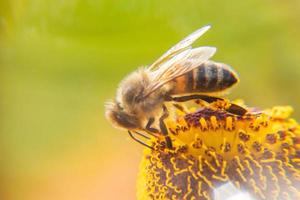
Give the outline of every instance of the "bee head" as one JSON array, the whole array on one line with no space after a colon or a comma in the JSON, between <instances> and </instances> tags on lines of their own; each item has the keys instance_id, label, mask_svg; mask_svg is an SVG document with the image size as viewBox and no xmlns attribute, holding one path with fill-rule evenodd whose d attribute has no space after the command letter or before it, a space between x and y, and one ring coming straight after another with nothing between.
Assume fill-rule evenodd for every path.
<instances>
[{"instance_id":1,"label":"bee head","mask_svg":"<svg viewBox=\"0 0 300 200\"><path fill-rule=\"evenodd\" d=\"M126 112L120 104L116 102L108 102L106 105L106 110L105 114L107 119L112 123L114 127L121 129L135 129L140 127L140 123L137 117L136 116Z\"/></svg>"},{"instance_id":2,"label":"bee head","mask_svg":"<svg viewBox=\"0 0 300 200\"><path fill-rule=\"evenodd\" d=\"M161 96L158 92L146 98L144 97L145 91L151 82L150 74L147 68L142 68L129 75L120 83L117 93L116 100L107 104L106 107L106 117L111 121L114 126L125 129L136 129L141 127L141 124L145 117L147 115L154 111L162 100Z\"/></svg>"}]
</instances>

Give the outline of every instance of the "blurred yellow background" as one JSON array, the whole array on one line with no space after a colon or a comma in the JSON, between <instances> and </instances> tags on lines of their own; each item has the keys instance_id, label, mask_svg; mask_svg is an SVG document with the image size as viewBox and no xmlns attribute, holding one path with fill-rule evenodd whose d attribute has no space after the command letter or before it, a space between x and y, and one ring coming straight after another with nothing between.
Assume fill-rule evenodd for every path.
<instances>
[{"instance_id":1,"label":"blurred yellow background","mask_svg":"<svg viewBox=\"0 0 300 200\"><path fill-rule=\"evenodd\" d=\"M104 102L114 97L118 83L126 74L139 66L151 63L166 50L189 33L206 24L212 24L212 28L196 45L211 45L219 48L213 60L225 62L233 66L240 75L241 83L231 94L229 98L243 98L248 105L265 108L274 105L292 105L295 109L295 118L300 118L300 95L299 90L300 78L300 1L296 0L283 1L279 0L224 1L210 0L161 1L123 0L117 1L97 0L0 0L0 26L1 106L0 189L1 199L12 200L91 200L107 199L128 200L135 199L135 183L142 147L129 139L125 132L114 130L104 118Z\"/></svg>"}]
</instances>

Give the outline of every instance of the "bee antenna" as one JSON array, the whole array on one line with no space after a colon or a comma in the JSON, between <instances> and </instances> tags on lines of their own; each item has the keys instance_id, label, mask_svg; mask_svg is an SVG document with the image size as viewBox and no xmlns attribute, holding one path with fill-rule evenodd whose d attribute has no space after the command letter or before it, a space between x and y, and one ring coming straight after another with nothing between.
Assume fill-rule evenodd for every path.
<instances>
[{"instance_id":1,"label":"bee antenna","mask_svg":"<svg viewBox=\"0 0 300 200\"><path fill-rule=\"evenodd\" d=\"M112 110L116 105L116 103L114 101L110 100L111 101L107 101L105 104L105 108L108 110Z\"/></svg>"}]
</instances>

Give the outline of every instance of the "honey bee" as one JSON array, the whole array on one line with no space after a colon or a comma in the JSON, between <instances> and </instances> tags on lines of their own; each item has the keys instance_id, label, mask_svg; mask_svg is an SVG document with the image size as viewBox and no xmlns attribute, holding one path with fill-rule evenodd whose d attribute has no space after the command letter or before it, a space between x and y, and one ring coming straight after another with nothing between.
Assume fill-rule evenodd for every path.
<instances>
[{"instance_id":1,"label":"honey bee","mask_svg":"<svg viewBox=\"0 0 300 200\"><path fill-rule=\"evenodd\" d=\"M220 97L216 97L233 86L240 81L237 74L229 65L208 60L216 53L216 48L208 46L193 48L190 46L211 27L206 26L197 30L182 40L170 49L151 65L147 67L142 67L130 74L120 83L115 100L106 104L106 118L117 128L126 129L134 140L146 146L150 146L134 137L132 132L146 138L150 138L138 131L142 131L156 137L164 137L167 147L172 148L172 142L170 138L164 121L168 116L168 111L165 102L182 102L197 99L205 100L209 103L221 99ZM232 105L227 111L236 114L245 114L245 109L236 105ZM159 115L159 129L151 127L157 118Z\"/></svg>"}]
</instances>

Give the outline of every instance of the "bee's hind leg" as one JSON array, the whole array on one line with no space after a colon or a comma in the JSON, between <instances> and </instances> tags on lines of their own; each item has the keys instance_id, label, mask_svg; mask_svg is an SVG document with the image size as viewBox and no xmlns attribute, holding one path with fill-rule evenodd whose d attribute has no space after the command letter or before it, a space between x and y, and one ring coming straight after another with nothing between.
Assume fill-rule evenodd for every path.
<instances>
[{"instance_id":1,"label":"bee's hind leg","mask_svg":"<svg viewBox=\"0 0 300 200\"><path fill-rule=\"evenodd\" d=\"M214 102L218 100L223 100L222 98L218 97L209 96L205 95L198 95L197 94L193 95L181 96L175 97L171 97L171 96L167 98L168 101L183 102L189 101L192 100L199 100L199 99L204 101L210 103Z\"/></svg>"},{"instance_id":2,"label":"bee's hind leg","mask_svg":"<svg viewBox=\"0 0 300 200\"><path fill-rule=\"evenodd\" d=\"M138 139L135 137L134 136L131 131L128 130L128 133L131 138L135 141L144 146L153 150L154 148L144 142L139 139ZM145 139L150 139L149 137L141 133L134 131L134 133L141 136L142 137L147 138Z\"/></svg>"},{"instance_id":3,"label":"bee's hind leg","mask_svg":"<svg viewBox=\"0 0 300 200\"><path fill-rule=\"evenodd\" d=\"M168 101L183 102L193 100L199 100L199 99L209 103L212 103L218 100L224 100L223 98L210 96L204 95L187 95L189 96L172 97L168 97L167 100ZM244 108L236 104L232 103L229 104L231 104L229 108L226 109L227 112L232 114L241 116L245 115L248 111Z\"/></svg>"},{"instance_id":4,"label":"bee's hind leg","mask_svg":"<svg viewBox=\"0 0 300 200\"><path fill-rule=\"evenodd\" d=\"M167 148L172 149L173 149L173 147L171 139L169 135L168 134L168 130L164 122L164 118L165 120L169 115L169 113L165 105L163 105L163 114L160 118L159 121L159 125L161 132L165 138L165 140Z\"/></svg>"}]
</instances>

